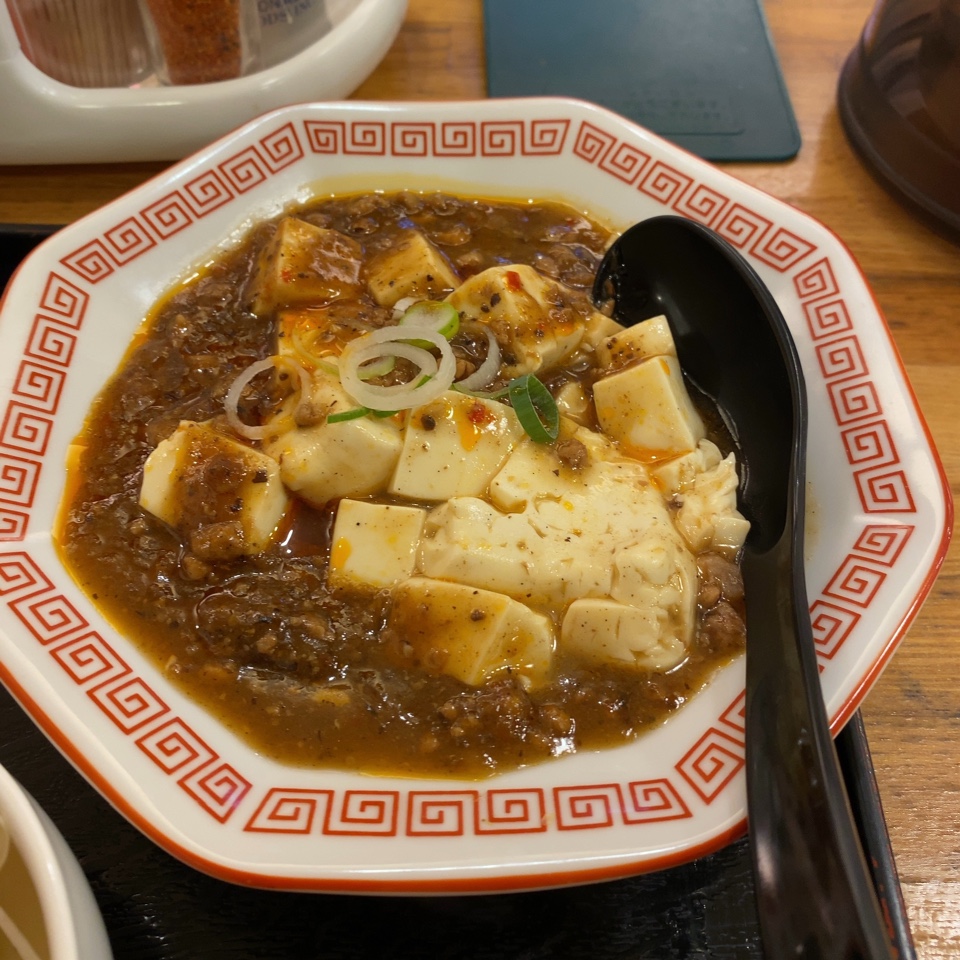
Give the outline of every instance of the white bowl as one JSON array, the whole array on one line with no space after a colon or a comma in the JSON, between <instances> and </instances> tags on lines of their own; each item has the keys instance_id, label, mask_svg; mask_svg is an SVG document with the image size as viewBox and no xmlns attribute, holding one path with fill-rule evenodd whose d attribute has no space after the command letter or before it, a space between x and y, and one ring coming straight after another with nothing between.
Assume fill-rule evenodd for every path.
<instances>
[{"instance_id":1,"label":"white bowl","mask_svg":"<svg viewBox=\"0 0 960 960\"><path fill-rule=\"evenodd\" d=\"M11 843L18 851L34 888L45 928L49 960L110 960L112 954L107 935L98 907L81 868L66 842L45 813L4 768L0 766L0 819ZM16 922L34 898L24 895L19 914L0 898L0 905ZM0 841L0 871L5 858Z\"/></svg>"},{"instance_id":2,"label":"white bowl","mask_svg":"<svg viewBox=\"0 0 960 960\"><path fill-rule=\"evenodd\" d=\"M944 476L889 332L857 265L841 242L820 223L603 109L573 100L534 99L432 104L341 103L292 106L261 117L46 241L15 274L0 311L0 675L44 730L113 804L165 849L198 868L237 883L307 890L383 892L487 891L550 886L620 876L677 864L718 848L745 831L743 662L731 663L692 703L634 744L581 754L478 782L420 781L287 767L258 755L168 682L154 664L114 631L60 565L49 537L62 491L64 455L98 389L115 370L138 323L162 292L255 221L314 194L357 189L447 189L482 195L563 198L618 227L670 210L709 224L741 250L772 290L797 341L810 396L808 587L826 701L835 730L853 712L879 674L931 586L946 551L952 508Z\"/></svg>"}]
</instances>

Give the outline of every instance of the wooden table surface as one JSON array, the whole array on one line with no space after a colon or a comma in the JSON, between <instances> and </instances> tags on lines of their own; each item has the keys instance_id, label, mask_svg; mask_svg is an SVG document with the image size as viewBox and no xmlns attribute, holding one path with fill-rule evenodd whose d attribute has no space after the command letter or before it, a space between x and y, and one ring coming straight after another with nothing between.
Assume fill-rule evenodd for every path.
<instances>
[{"instance_id":1,"label":"wooden table surface","mask_svg":"<svg viewBox=\"0 0 960 960\"><path fill-rule=\"evenodd\" d=\"M842 131L836 109L836 85L842 61L856 41L872 5L868 0L766 0L765 8L802 133L803 146L796 160L775 164L728 164L726 170L818 218L843 238L865 272L891 328L955 492L960 478L960 247L941 238L914 219L870 177L852 151ZM955 646L960 631L960 551L952 549L939 579L897 653L862 708L919 957L927 960L960 956L960 657ZM355 94L360 99L471 99L485 95L481 0L411 0L405 24L387 57ZM95 209L164 167L164 163L88 167L0 167L0 222L65 223Z\"/></svg>"}]
</instances>

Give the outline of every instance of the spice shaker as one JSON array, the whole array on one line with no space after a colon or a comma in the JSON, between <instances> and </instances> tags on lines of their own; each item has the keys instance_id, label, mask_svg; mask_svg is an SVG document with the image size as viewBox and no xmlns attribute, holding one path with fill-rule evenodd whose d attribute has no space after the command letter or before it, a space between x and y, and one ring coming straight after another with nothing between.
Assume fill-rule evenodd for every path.
<instances>
[{"instance_id":1,"label":"spice shaker","mask_svg":"<svg viewBox=\"0 0 960 960\"><path fill-rule=\"evenodd\" d=\"M131 86L143 81L153 73L152 57L145 24L137 0L6 0L20 48L31 62L48 76L71 86L90 88Z\"/></svg>"},{"instance_id":2,"label":"spice shaker","mask_svg":"<svg viewBox=\"0 0 960 960\"><path fill-rule=\"evenodd\" d=\"M6 0L20 48L33 64L53 79L72 86L101 88L165 85L189 85L233 79L281 64L323 38L334 26L323 0L156 0Z\"/></svg>"},{"instance_id":3,"label":"spice shaker","mask_svg":"<svg viewBox=\"0 0 960 960\"><path fill-rule=\"evenodd\" d=\"M158 78L164 84L185 85L232 79L244 75L257 67L260 47L260 19L256 0L195 0L187 5L180 0L142 0L149 22L153 28L150 32Z\"/></svg>"}]
</instances>

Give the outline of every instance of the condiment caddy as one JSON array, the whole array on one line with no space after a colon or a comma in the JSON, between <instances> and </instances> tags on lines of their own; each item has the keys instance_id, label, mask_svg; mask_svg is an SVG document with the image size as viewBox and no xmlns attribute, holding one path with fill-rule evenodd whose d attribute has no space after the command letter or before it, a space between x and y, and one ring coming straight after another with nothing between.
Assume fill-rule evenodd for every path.
<instances>
[{"instance_id":1,"label":"condiment caddy","mask_svg":"<svg viewBox=\"0 0 960 960\"><path fill-rule=\"evenodd\" d=\"M133 66L134 83L110 86L111 78L92 80L98 86L81 86L53 77L28 57L29 40L21 20L15 23L9 4L0 1L0 164L95 163L179 159L251 118L280 105L313 100L333 100L345 97L363 81L390 48L406 12L406 0L330 0L293 4L286 0L256 4L260 19L259 68L240 76L204 83L164 83L163 73L142 66L143 56ZM295 18L295 13L306 9L312 15ZM60 53L53 59L62 66L64 59Z\"/></svg>"}]
</instances>

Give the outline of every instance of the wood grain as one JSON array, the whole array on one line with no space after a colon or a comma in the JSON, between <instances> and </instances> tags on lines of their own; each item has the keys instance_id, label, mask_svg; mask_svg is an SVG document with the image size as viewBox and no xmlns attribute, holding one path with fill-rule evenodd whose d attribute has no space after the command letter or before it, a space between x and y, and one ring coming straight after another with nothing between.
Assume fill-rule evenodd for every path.
<instances>
[{"instance_id":1,"label":"wood grain","mask_svg":"<svg viewBox=\"0 0 960 960\"><path fill-rule=\"evenodd\" d=\"M887 319L956 495L960 472L960 249L916 220L867 173L845 140L836 111L836 85L843 60L857 39L872 5L866 0L767 0L765 8L804 139L798 158L785 164L726 164L728 172L796 206L825 223L844 240L863 269ZM960 554L953 548L926 604L863 708L883 801L920 958L939 960L960 956L960 832L956 829L960 807ZM466 99L484 96L481 0L411 0L403 29L382 64L354 95L360 99ZM0 170L0 221L64 223L76 219L163 169L163 163L93 167L11 167Z\"/></svg>"}]
</instances>

